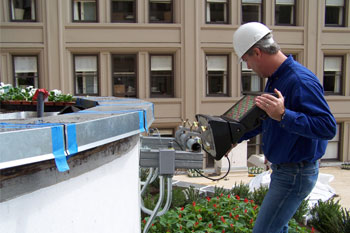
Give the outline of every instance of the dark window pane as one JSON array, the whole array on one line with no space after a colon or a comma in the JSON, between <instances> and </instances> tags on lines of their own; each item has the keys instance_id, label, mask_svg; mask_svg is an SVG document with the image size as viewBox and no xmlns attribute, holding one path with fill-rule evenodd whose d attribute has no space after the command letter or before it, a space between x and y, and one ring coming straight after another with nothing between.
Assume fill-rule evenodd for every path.
<instances>
[{"instance_id":1,"label":"dark window pane","mask_svg":"<svg viewBox=\"0 0 350 233\"><path fill-rule=\"evenodd\" d=\"M127 97L136 97L137 90L136 77L136 56L134 55L113 55L112 60L113 64L113 83L114 87L113 90L114 96Z\"/></svg>"},{"instance_id":2,"label":"dark window pane","mask_svg":"<svg viewBox=\"0 0 350 233\"><path fill-rule=\"evenodd\" d=\"M208 86L209 92L208 93L209 95L214 94L226 94L225 85L224 81L226 76L225 72L223 71L209 71L208 74L208 82L209 88Z\"/></svg>"},{"instance_id":3,"label":"dark window pane","mask_svg":"<svg viewBox=\"0 0 350 233\"><path fill-rule=\"evenodd\" d=\"M252 22L261 22L260 10L260 6L258 5L242 5L242 19L243 23Z\"/></svg>"},{"instance_id":4,"label":"dark window pane","mask_svg":"<svg viewBox=\"0 0 350 233\"><path fill-rule=\"evenodd\" d=\"M276 5L276 24L285 25L292 25L294 24L293 15L293 6L289 5Z\"/></svg>"},{"instance_id":5,"label":"dark window pane","mask_svg":"<svg viewBox=\"0 0 350 233\"><path fill-rule=\"evenodd\" d=\"M343 18L341 14L343 9L342 7L331 6L327 6L326 8L325 21L325 25L330 26L342 26L343 24Z\"/></svg>"},{"instance_id":6,"label":"dark window pane","mask_svg":"<svg viewBox=\"0 0 350 233\"><path fill-rule=\"evenodd\" d=\"M172 72L170 71L153 71L155 72L151 72L151 96L159 96L172 97L173 95L173 83Z\"/></svg>"},{"instance_id":7,"label":"dark window pane","mask_svg":"<svg viewBox=\"0 0 350 233\"><path fill-rule=\"evenodd\" d=\"M227 4L225 3L214 3L208 2L207 5L207 23L227 23Z\"/></svg>"},{"instance_id":8,"label":"dark window pane","mask_svg":"<svg viewBox=\"0 0 350 233\"><path fill-rule=\"evenodd\" d=\"M150 14L149 19L151 23L172 23L172 1L154 1L154 2L150 0L150 4L149 9L150 7L149 14Z\"/></svg>"},{"instance_id":9,"label":"dark window pane","mask_svg":"<svg viewBox=\"0 0 350 233\"><path fill-rule=\"evenodd\" d=\"M10 3L11 4L10 8L11 12L10 13L12 22L13 21L35 21L36 19L35 13L36 7L35 5L36 1L34 0L11 0Z\"/></svg>"},{"instance_id":10,"label":"dark window pane","mask_svg":"<svg viewBox=\"0 0 350 233\"><path fill-rule=\"evenodd\" d=\"M128 0L130 1L122 0L113 0L112 3L112 22L136 22L136 12L135 0Z\"/></svg>"}]
</instances>

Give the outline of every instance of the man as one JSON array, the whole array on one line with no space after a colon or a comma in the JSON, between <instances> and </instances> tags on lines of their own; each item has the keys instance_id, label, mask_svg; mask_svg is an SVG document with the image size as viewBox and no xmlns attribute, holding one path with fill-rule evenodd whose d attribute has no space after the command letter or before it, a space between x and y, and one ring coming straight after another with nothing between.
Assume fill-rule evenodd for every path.
<instances>
[{"instance_id":1,"label":"man","mask_svg":"<svg viewBox=\"0 0 350 233\"><path fill-rule=\"evenodd\" d=\"M328 141L336 135L336 122L323 95L323 89L317 77L309 70L297 62L293 60L292 56L287 57L281 52L279 47L272 37L271 31L263 24L252 22L240 26L234 34L233 41L236 54L242 60L262 78L268 78L264 92L275 92L278 97L268 94L263 94L256 98L256 105L267 113L268 117L259 128L245 134L240 141L247 140L262 132L262 148L266 158L271 164L272 172L269 190L264 199L254 226L253 233L271 233L288 232L288 223L302 202L312 190L317 180L319 166L318 161L324 154Z\"/></svg>"}]
</instances>

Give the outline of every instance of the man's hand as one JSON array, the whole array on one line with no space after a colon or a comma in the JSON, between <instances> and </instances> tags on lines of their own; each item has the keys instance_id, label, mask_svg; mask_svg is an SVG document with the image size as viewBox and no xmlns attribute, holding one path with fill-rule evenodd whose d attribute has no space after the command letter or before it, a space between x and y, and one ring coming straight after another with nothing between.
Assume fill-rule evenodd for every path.
<instances>
[{"instance_id":1,"label":"man's hand","mask_svg":"<svg viewBox=\"0 0 350 233\"><path fill-rule=\"evenodd\" d=\"M269 117L277 121L281 121L283 113L285 112L284 102L284 98L281 93L281 92L274 88L274 92L278 95L278 98L272 95L268 94L261 94L263 95L257 97L256 100L256 105L267 113Z\"/></svg>"}]
</instances>

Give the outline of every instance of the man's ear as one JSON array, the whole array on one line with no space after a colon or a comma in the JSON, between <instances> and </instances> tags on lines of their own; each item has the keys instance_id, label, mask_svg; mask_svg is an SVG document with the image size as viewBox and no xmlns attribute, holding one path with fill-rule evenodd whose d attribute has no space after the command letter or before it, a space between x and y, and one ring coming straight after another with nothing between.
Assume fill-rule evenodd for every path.
<instances>
[{"instance_id":1,"label":"man's ear","mask_svg":"<svg viewBox=\"0 0 350 233\"><path fill-rule=\"evenodd\" d=\"M261 50L258 48L254 48L253 52L254 50L254 55L259 56L261 56Z\"/></svg>"}]
</instances>

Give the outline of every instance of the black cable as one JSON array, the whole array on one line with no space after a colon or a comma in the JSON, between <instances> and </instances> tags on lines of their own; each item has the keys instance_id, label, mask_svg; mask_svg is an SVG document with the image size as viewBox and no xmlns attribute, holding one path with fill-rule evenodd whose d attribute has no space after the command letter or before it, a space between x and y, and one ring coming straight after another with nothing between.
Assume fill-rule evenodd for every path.
<instances>
[{"instance_id":1,"label":"black cable","mask_svg":"<svg viewBox=\"0 0 350 233\"><path fill-rule=\"evenodd\" d=\"M211 178L207 176L206 176L196 169L194 169L199 175L210 180L214 181L218 181L225 178L229 173L230 171L230 161L227 155L224 156L227 158L229 167L228 168L228 169L225 175L219 178Z\"/></svg>"},{"instance_id":2,"label":"black cable","mask_svg":"<svg viewBox=\"0 0 350 233\"><path fill-rule=\"evenodd\" d=\"M229 166L227 171L225 175L219 178L211 178L207 176L206 176L199 171L198 169L192 169L194 170L201 176L210 180L214 181L218 181L225 178L229 173L230 171L230 161L227 155L224 156L227 158L228 162L228 166ZM181 148L179 149L183 150L182 146L180 144L177 140L172 140Z\"/></svg>"}]
</instances>

